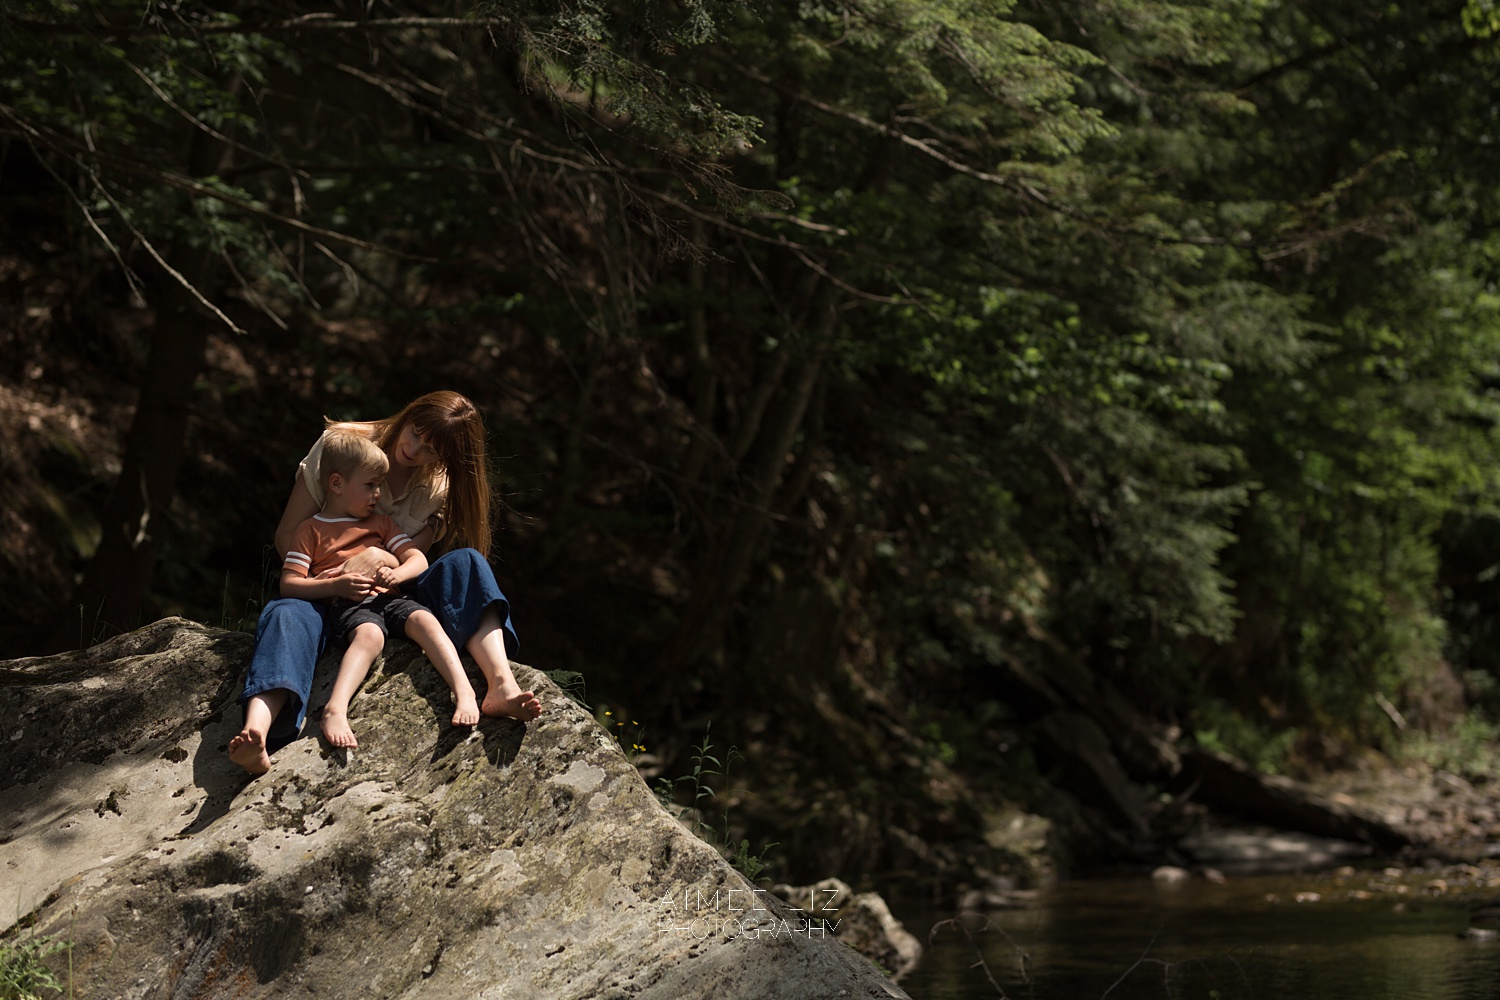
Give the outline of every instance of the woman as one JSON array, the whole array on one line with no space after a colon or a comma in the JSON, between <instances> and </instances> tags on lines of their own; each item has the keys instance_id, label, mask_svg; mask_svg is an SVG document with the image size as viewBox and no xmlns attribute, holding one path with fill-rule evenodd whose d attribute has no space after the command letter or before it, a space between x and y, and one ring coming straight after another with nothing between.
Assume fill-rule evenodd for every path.
<instances>
[{"instance_id":1,"label":"woman","mask_svg":"<svg viewBox=\"0 0 1500 1000\"><path fill-rule=\"evenodd\" d=\"M534 692L520 690L509 664L519 645L510 619L509 606L483 553L489 550L489 489L485 469L483 424L476 407L462 394L441 390L418 398L393 417L371 423L331 424L299 465L295 484L275 534L275 544L282 559L298 524L320 511L324 500L317 470L328 430L366 432L387 454L391 466L376 510L392 517L424 553L440 539L451 545L414 583L415 598L435 614L455 646L469 651L489 685L480 706L482 714L530 721L542 711ZM246 702L260 694L273 706L273 720L266 733L244 728L230 743L230 757L254 774L269 769L269 754L296 737L303 725L315 667L326 642L323 605L285 597L270 602L260 616L243 698ZM350 576L360 591L368 593L380 564L362 556L331 572Z\"/></svg>"}]
</instances>

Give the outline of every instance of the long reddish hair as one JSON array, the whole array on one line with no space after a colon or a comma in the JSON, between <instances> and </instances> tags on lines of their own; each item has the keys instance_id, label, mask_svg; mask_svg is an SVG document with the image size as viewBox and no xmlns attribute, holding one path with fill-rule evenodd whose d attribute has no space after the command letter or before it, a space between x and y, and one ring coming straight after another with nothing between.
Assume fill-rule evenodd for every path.
<instances>
[{"instance_id":1,"label":"long reddish hair","mask_svg":"<svg viewBox=\"0 0 1500 1000\"><path fill-rule=\"evenodd\" d=\"M374 440L388 454L392 451L402 430L409 425L433 447L448 479L448 490L443 510L446 527L445 543L449 547L472 547L488 558L491 541L489 520L491 500L485 455L485 431L481 415L473 403L459 392L437 391L418 397L392 417L374 423ZM420 474L431 475L427 470L419 470Z\"/></svg>"}]
</instances>

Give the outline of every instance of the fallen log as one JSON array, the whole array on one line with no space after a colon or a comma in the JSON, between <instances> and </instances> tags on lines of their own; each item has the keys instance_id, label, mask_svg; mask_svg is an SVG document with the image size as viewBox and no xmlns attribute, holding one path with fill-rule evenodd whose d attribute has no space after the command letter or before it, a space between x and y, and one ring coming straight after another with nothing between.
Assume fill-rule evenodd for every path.
<instances>
[{"instance_id":1,"label":"fallen log","mask_svg":"<svg viewBox=\"0 0 1500 1000\"><path fill-rule=\"evenodd\" d=\"M1183 778L1189 785L1193 800L1221 814L1252 823L1369 845L1382 852L1393 853L1413 845L1412 837L1366 808L1326 797L1289 778L1261 773L1231 755L1200 748L1182 750Z\"/></svg>"}]
</instances>

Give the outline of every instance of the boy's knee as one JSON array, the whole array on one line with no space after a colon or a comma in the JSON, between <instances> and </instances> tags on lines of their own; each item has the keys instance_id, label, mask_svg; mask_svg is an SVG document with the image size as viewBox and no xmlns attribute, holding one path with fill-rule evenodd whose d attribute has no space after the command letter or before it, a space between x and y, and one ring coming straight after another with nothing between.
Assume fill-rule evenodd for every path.
<instances>
[{"instance_id":1,"label":"boy's knee","mask_svg":"<svg viewBox=\"0 0 1500 1000\"><path fill-rule=\"evenodd\" d=\"M445 636L443 628L437 617L431 612L426 610L415 611L406 619L405 634L410 638L421 643L436 641Z\"/></svg>"},{"instance_id":2,"label":"boy's knee","mask_svg":"<svg viewBox=\"0 0 1500 1000\"><path fill-rule=\"evenodd\" d=\"M385 635L381 628L373 623L365 622L356 626L350 637L350 645L357 644L363 646L374 646L377 650L384 645Z\"/></svg>"}]
</instances>

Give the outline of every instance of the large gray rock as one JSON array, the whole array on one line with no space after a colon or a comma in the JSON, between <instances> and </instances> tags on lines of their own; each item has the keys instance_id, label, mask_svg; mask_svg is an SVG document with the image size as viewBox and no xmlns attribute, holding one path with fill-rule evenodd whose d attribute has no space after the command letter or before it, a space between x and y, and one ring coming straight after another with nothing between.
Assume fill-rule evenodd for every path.
<instances>
[{"instance_id":1,"label":"large gray rock","mask_svg":"<svg viewBox=\"0 0 1500 1000\"><path fill-rule=\"evenodd\" d=\"M839 939L870 959L897 979L911 971L918 963L923 953L923 946L890 911L884 899L875 892L856 893L842 880L830 877L808 886L773 885L771 889L778 897L814 917L823 917Z\"/></svg>"},{"instance_id":2,"label":"large gray rock","mask_svg":"<svg viewBox=\"0 0 1500 1000\"><path fill-rule=\"evenodd\" d=\"M241 722L238 695L250 637L171 618L81 653L0 663L0 765L0 928L34 914L36 932L72 941L73 993L81 997L166 998L261 997L905 997L904 993L811 917L756 889L661 808L610 736L541 673L518 665L518 678L541 695L547 712L532 724L487 719L471 733L450 728L447 690L413 645L395 641L355 704L352 718L361 744L350 760L309 737L281 750L270 775L250 781L225 756L224 747Z\"/></svg>"}]
</instances>

